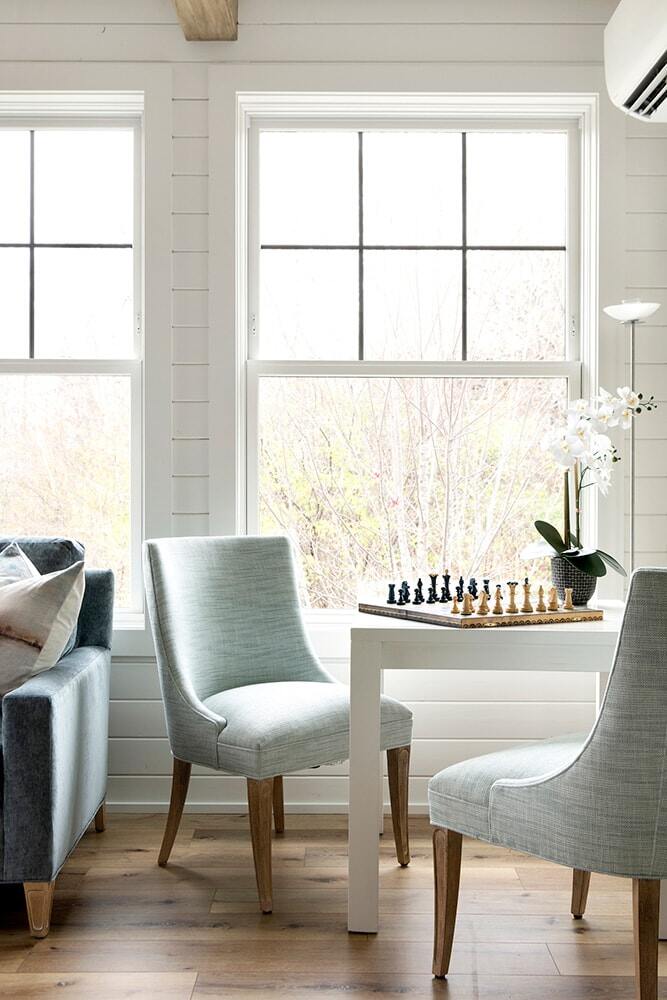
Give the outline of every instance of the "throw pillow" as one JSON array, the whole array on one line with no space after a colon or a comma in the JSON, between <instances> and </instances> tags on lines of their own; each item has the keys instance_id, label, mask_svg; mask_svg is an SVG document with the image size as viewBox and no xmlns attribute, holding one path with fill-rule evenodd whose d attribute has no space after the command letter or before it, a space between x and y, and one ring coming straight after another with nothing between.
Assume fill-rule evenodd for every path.
<instances>
[{"instance_id":1,"label":"throw pillow","mask_svg":"<svg viewBox=\"0 0 667 1000\"><path fill-rule=\"evenodd\" d=\"M0 588L17 580L40 576L38 570L15 541L5 546L0 553Z\"/></svg>"},{"instance_id":2,"label":"throw pillow","mask_svg":"<svg viewBox=\"0 0 667 1000\"><path fill-rule=\"evenodd\" d=\"M16 581L0 588L0 696L16 688L32 676L49 669L58 662L76 625L83 597L85 581L83 562L78 562L64 570Z\"/></svg>"}]
</instances>

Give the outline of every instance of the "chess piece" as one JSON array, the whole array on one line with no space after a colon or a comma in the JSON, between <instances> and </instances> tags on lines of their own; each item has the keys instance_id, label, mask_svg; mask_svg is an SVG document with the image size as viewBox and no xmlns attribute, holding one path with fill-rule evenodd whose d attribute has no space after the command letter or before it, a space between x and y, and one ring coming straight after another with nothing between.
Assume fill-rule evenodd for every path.
<instances>
[{"instance_id":1,"label":"chess piece","mask_svg":"<svg viewBox=\"0 0 667 1000\"><path fill-rule=\"evenodd\" d=\"M397 603L400 605L410 604L410 588L406 580L403 580L399 592L399 599Z\"/></svg>"},{"instance_id":2,"label":"chess piece","mask_svg":"<svg viewBox=\"0 0 667 1000\"><path fill-rule=\"evenodd\" d=\"M495 592L495 601L493 609L493 614L503 614L502 593L501 586L497 584Z\"/></svg>"},{"instance_id":3,"label":"chess piece","mask_svg":"<svg viewBox=\"0 0 667 1000\"><path fill-rule=\"evenodd\" d=\"M419 578L415 590L413 598L413 605L419 605L424 603L423 588L423 583L421 578Z\"/></svg>"},{"instance_id":4,"label":"chess piece","mask_svg":"<svg viewBox=\"0 0 667 1000\"><path fill-rule=\"evenodd\" d=\"M557 591L556 587L552 586L549 590L548 607L548 611L559 611L559 605Z\"/></svg>"},{"instance_id":5,"label":"chess piece","mask_svg":"<svg viewBox=\"0 0 667 1000\"><path fill-rule=\"evenodd\" d=\"M473 597L470 592L466 592L463 597L463 605L462 609L461 614L465 616L473 614L474 608Z\"/></svg>"},{"instance_id":6,"label":"chess piece","mask_svg":"<svg viewBox=\"0 0 667 1000\"><path fill-rule=\"evenodd\" d=\"M477 614L482 615L487 615L489 612L488 595L486 590L482 590L479 597L479 604L477 610Z\"/></svg>"},{"instance_id":7,"label":"chess piece","mask_svg":"<svg viewBox=\"0 0 667 1000\"><path fill-rule=\"evenodd\" d=\"M441 589L440 603L448 603L452 598L447 596L447 590L444 585Z\"/></svg>"},{"instance_id":8,"label":"chess piece","mask_svg":"<svg viewBox=\"0 0 667 1000\"><path fill-rule=\"evenodd\" d=\"M429 574L431 585L429 589L429 595L427 603L432 604L437 602L438 600L437 574Z\"/></svg>"},{"instance_id":9,"label":"chess piece","mask_svg":"<svg viewBox=\"0 0 667 1000\"><path fill-rule=\"evenodd\" d=\"M491 595L490 588L490 580L488 579L483 579L483 587L484 591L489 599Z\"/></svg>"},{"instance_id":10,"label":"chess piece","mask_svg":"<svg viewBox=\"0 0 667 1000\"><path fill-rule=\"evenodd\" d=\"M546 612L547 609L544 600L544 588L541 584L538 589L538 601L536 607L536 612Z\"/></svg>"},{"instance_id":11,"label":"chess piece","mask_svg":"<svg viewBox=\"0 0 667 1000\"><path fill-rule=\"evenodd\" d=\"M463 595L465 591L465 587L464 578L460 575L458 583L459 601L461 603L463 599Z\"/></svg>"},{"instance_id":12,"label":"chess piece","mask_svg":"<svg viewBox=\"0 0 667 1000\"><path fill-rule=\"evenodd\" d=\"M455 588L456 597L460 604L463 600L464 589L462 585L458 584Z\"/></svg>"},{"instance_id":13,"label":"chess piece","mask_svg":"<svg viewBox=\"0 0 667 1000\"><path fill-rule=\"evenodd\" d=\"M563 610L574 610L572 598L573 589L568 587L564 588L564 599Z\"/></svg>"},{"instance_id":14,"label":"chess piece","mask_svg":"<svg viewBox=\"0 0 667 1000\"><path fill-rule=\"evenodd\" d=\"M450 586L451 577L447 568L443 576L444 582L443 595L440 600L444 603L448 603L452 598Z\"/></svg>"},{"instance_id":15,"label":"chess piece","mask_svg":"<svg viewBox=\"0 0 667 1000\"><path fill-rule=\"evenodd\" d=\"M516 603L516 588L518 585L518 581L508 581L509 597L509 602L506 611L507 614L517 614L519 609Z\"/></svg>"},{"instance_id":16,"label":"chess piece","mask_svg":"<svg viewBox=\"0 0 667 1000\"><path fill-rule=\"evenodd\" d=\"M388 585L388 598L386 604L393 605L397 603L395 593L396 589L396 585L392 583Z\"/></svg>"},{"instance_id":17,"label":"chess piece","mask_svg":"<svg viewBox=\"0 0 667 1000\"><path fill-rule=\"evenodd\" d=\"M474 600L477 600L478 596L478 588L476 579L471 576L468 589Z\"/></svg>"},{"instance_id":18,"label":"chess piece","mask_svg":"<svg viewBox=\"0 0 667 1000\"><path fill-rule=\"evenodd\" d=\"M526 576L523 586L524 600L521 609L521 613L532 613L533 609L532 604L530 600L530 591L531 589L528 578Z\"/></svg>"},{"instance_id":19,"label":"chess piece","mask_svg":"<svg viewBox=\"0 0 667 1000\"><path fill-rule=\"evenodd\" d=\"M454 595L452 603L451 614L460 614L460 609L458 603L458 587L457 589L457 593Z\"/></svg>"}]
</instances>

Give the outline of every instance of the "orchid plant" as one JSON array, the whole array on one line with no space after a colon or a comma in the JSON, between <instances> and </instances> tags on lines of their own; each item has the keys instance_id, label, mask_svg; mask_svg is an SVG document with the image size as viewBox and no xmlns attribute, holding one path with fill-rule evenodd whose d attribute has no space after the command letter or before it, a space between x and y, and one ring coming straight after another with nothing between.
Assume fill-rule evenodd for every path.
<instances>
[{"instance_id":1,"label":"orchid plant","mask_svg":"<svg viewBox=\"0 0 667 1000\"><path fill-rule=\"evenodd\" d=\"M555 437L547 443L547 449L564 471L564 516L563 535L552 525L545 521L535 521L537 530L553 551L587 574L598 577L606 574L608 566L625 576L625 571L615 558L601 550L584 550L581 546L581 491L589 487L597 487L603 495L607 495L611 482L613 465L621 460L617 449L607 432L615 428L629 429L635 416L644 411L650 411L656 407L653 396L646 399L629 387L618 387L616 396L602 388L593 400L579 399L571 403L565 411L564 424ZM570 476L572 476L574 504L574 531L570 526Z\"/></svg>"}]
</instances>

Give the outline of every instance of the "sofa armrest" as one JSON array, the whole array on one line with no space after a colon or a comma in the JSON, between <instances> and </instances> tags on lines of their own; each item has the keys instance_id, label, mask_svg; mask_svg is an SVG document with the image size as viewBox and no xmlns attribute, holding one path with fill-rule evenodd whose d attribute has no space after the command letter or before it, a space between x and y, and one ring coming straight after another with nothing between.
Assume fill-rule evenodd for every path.
<instances>
[{"instance_id":1,"label":"sofa armrest","mask_svg":"<svg viewBox=\"0 0 667 1000\"><path fill-rule=\"evenodd\" d=\"M76 642L76 646L90 646L111 648L113 621L114 587L114 577L111 570L86 569L85 574L85 588L83 600L79 615Z\"/></svg>"},{"instance_id":2,"label":"sofa armrest","mask_svg":"<svg viewBox=\"0 0 667 1000\"><path fill-rule=\"evenodd\" d=\"M85 830L105 796L107 773L107 753L110 650L100 647L84 646L75 649L50 670L35 676L5 696L2 703L3 795L2 819L4 839L2 880L7 881L51 881Z\"/></svg>"}]
</instances>

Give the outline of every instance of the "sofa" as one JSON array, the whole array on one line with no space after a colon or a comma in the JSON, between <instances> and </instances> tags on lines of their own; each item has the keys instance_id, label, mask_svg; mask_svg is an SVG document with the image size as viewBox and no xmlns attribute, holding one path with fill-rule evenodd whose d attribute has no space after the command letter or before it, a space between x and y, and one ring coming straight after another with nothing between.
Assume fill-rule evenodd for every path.
<instances>
[{"instance_id":1,"label":"sofa","mask_svg":"<svg viewBox=\"0 0 667 1000\"><path fill-rule=\"evenodd\" d=\"M114 583L112 571L86 569L84 595L73 648L52 668L33 677L4 696L0 704L0 882L23 884L31 933L36 937L45 937L49 930L55 880L62 866L92 821L98 830L103 830L107 769L108 712ZM62 538L0 538L0 551L12 541L16 541L41 574L63 569L84 558L83 548L75 541Z\"/></svg>"}]
</instances>

